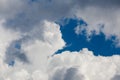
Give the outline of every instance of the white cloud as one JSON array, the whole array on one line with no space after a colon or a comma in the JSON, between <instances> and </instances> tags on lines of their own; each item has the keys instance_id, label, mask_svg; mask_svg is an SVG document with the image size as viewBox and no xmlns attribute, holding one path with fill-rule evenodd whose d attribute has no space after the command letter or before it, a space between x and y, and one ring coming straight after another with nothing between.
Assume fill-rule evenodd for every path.
<instances>
[{"instance_id":1,"label":"white cloud","mask_svg":"<svg viewBox=\"0 0 120 80\"><path fill-rule=\"evenodd\" d=\"M46 20L53 21L66 17L71 17L76 16L77 18L81 18L87 22L89 27L86 28L87 32L87 37L93 36L92 35L93 33L91 32L95 32L95 34L99 34L100 31L104 33L106 37L106 39L110 39L112 35L113 36L116 36L116 40L113 41L118 44L116 44L119 48L120 42L120 32L119 25L120 27L119 12L120 14L119 4L120 2L117 0L111 0L107 1L101 0L74 0L76 1L70 0L60 0L62 1L56 0L50 0L52 1L46 0L37 0L32 2L29 0L23 1L25 0L17 0L19 1L13 0L9 2L9 0L1 0L1 4L0 11L1 9L0 16L1 18L5 18L7 22L6 23L6 27L11 29L18 30L25 32L31 31L33 28L33 26L38 25L40 21ZM101 25L105 25L104 26L101 31ZM79 32L81 32L80 30Z\"/></svg>"},{"instance_id":2,"label":"white cloud","mask_svg":"<svg viewBox=\"0 0 120 80\"><path fill-rule=\"evenodd\" d=\"M119 59L120 61L120 56L105 57L99 56L94 56L92 52L87 50L88 49L84 49L79 52L71 52L67 51L62 53L63 54L59 54L52 57L51 58L49 62L49 69L48 69L50 73L50 80L57 80L55 79L60 80L116 80L118 74L119 76L120 72L120 68L119 70L120 64Z\"/></svg>"},{"instance_id":3,"label":"white cloud","mask_svg":"<svg viewBox=\"0 0 120 80\"><path fill-rule=\"evenodd\" d=\"M118 43L116 44L115 45L119 47L120 39L120 22L119 17L120 9L114 8L116 7L110 8L105 8L94 6L87 6L89 7L85 7L84 9L78 8L80 9L76 9L76 16L83 19L88 25L87 27L84 27L84 30L86 30L87 34L86 36L89 37L93 35L93 34L95 35L99 35L100 33L101 32L105 34L106 38L107 39L111 39L112 36L116 36L116 38L115 43ZM83 27L81 27L78 25L79 26L76 31L77 31L77 34L79 34L83 31Z\"/></svg>"},{"instance_id":4,"label":"white cloud","mask_svg":"<svg viewBox=\"0 0 120 80\"><path fill-rule=\"evenodd\" d=\"M0 77L4 80L38 80L72 80L119 80L120 71L119 66L120 68L120 61L119 63L120 57L120 56L116 55L110 57L94 56L92 52L87 50L88 49L84 49L78 52L72 52L66 51L61 54L59 54L52 56L48 59L48 66L43 67L47 70L44 72L43 70L39 69L35 70L35 68L32 72L29 70L30 66L34 67L33 63L26 67L28 68L22 67L26 65L24 64L15 65L14 67L9 67L5 69L7 69L3 76Z\"/></svg>"},{"instance_id":5,"label":"white cloud","mask_svg":"<svg viewBox=\"0 0 120 80\"><path fill-rule=\"evenodd\" d=\"M6 50L9 45L12 41L20 38L20 36L18 32L15 32L11 30L9 30L5 28L4 29L4 24L5 20L0 20L0 69L1 67L0 72L0 79L4 80L3 79L3 78L7 72L8 68L8 64L5 64L4 62L5 56L4 58Z\"/></svg>"},{"instance_id":6,"label":"white cloud","mask_svg":"<svg viewBox=\"0 0 120 80\"><path fill-rule=\"evenodd\" d=\"M3 38L5 37L5 40L6 40L10 38L11 41L5 49L5 51L0 54L5 54L0 60L1 65L2 69L0 72L0 78L4 80L8 79L9 80L30 80L48 80L47 76L49 75L46 72L47 66L47 62L48 58L54 54L57 50L63 48L65 45L65 43L63 39L61 34L59 25L56 24L56 23L48 21L43 21L39 25L35 25L39 27L36 27L30 32L25 33L27 34L21 33L19 34L20 38L18 37L14 39L14 35L8 37L9 35L8 33L7 35L7 30L5 28L5 34L6 34ZM15 65L12 67L8 65L9 63L10 62L14 60L15 61ZM16 44L19 44L21 47L21 49L15 47ZM7 65L4 60L5 58L8 62L8 64ZM26 58L28 61L27 63L25 60ZM24 53L22 53L20 52L24 51ZM23 55L23 54L26 56L25 58ZM0 33L4 33L4 31ZM10 33L12 33L11 31Z\"/></svg>"},{"instance_id":7,"label":"white cloud","mask_svg":"<svg viewBox=\"0 0 120 80\"><path fill-rule=\"evenodd\" d=\"M68 51L52 56L57 50L62 48L66 45L62 37L60 30L60 26L54 22L56 20L65 17L72 17L73 14L79 18L81 18L82 17L89 25L91 27L85 28L87 30L88 36L91 35L91 31L95 30L98 35L101 29L97 27L96 26L101 23L105 25L105 26L106 27L102 28L102 32L109 38L109 36L113 35L117 36L118 43L120 38L119 35L120 34L119 27L119 10L114 7L111 10L109 7L111 3L104 9L100 6L103 2L103 0L102 1L100 5L96 7L95 2L93 7L88 4L81 5L85 1L81 0L82 1L75 0L77 1L69 0L54 0L50 1L44 0L39 0L32 2L28 0L24 1L25 0L1 0L0 3L0 79L3 80L115 80L119 78L120 72L120 64L119 59L120 61L120 56L103 57L101 56L94 56L93 53L85 49L79 52L70 52ZM14 60L15 62L14 66L9 66L5 59L9 61ZM78 27L77 35L79 32L80 28ZM15 48L16 44L18 44L18 48ZM28 60L28 62L25 62L24 58Z\"/></svg>"},{"instance_id":8,"label":"white cloud","mask_svg":"<svg viewBox=\"0 0 120 80\"><path fill-rule=\"evenodd\" d=\"M34 32L32 33L34 36L32 36L33 39L35 37L36 39L34 41L33 44L30 43L30 44L27 43L27 44L25 43L23 44L23 48L25 50L26 53L26 55L30 61L31 63L29 63L34 65L34 67L33 66L31 66L31 69L34 69L35 66L35 69L40 69L41 67L43 68L46 67L46 63L49 56L50 56L55 53L58 49L63 48L65 46L65 43L64 40L62 39L61 33L59 29L59 25L56 24L52 22L44 21L43 24L37 27L41 27L42 26L43 33L39 33L39 31L41 31L41 30L38 30L36 31L35 29L35 35ZM38 35L40 35L40 34L44 34L42 35L42 41L41 38L39 38L39 37L41 37L41 36L38 37ZM36 34L38 38L35 37ZM39 28L36 28L39 29ZM37 32L38 31L38 33ZM52 27L52 28L51 28ZM44 64L44 65L43 65Z\"/></svg>"}]
</instances>

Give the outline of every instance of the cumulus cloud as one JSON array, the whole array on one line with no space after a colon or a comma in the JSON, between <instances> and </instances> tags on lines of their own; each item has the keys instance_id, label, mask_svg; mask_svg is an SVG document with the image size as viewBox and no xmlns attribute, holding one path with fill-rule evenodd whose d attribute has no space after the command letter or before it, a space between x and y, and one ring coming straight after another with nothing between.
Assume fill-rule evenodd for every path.
<instances>
[{"instance_id":1,"label":"cumulus cloud","mask_svg":"<svg viewBox=\"0 0 120 80\"><path fill-rule=\"evenodd\" d=\"M28 61L26 54L25 56L26 51L27 53L29 52L28 56L32 56L30 57L33 58L33 56L32 54L34 53L36 57L35 57L36 61L35 61L36 63L38 58L37 57L42 58L41 60L45 58L47 56L51 55L59 49L63 47L65 44L64 40L62 40L62 36L60 31L59 28L60 28L59 25L55 24L57 23L46 21L44 21L42 22L30 32L27 32L27 33L23 35L24 34L21 34L21 38L13 41L12 43L11 41L11 43L7 49L6 54L7 60L5 61L10 62L14 60L14 58L16 58L23 61L24 62L29 62L29 59ZM38 55L41 54L41 56L37 56L38 53ZM39 61L41 62L45 61L43 60L44 61ZM60 44L57 43L59 42ZM47 48L47 52L46 50Z\"/></svg>"},{"instance_id":2,"label":"cumulus cloud","mask_svg":"<svg viewBox=\"0 0 120 80\"><path fill-rule=\"evenodd\" d=\"M114 36L117 38L113 41L118 44L115 45L119 46L120 41L119 28L120 23L119 16L120 11L119 7L120 1L118 0L105 0L107 1L101 0L64 0L58 1L60 0L29 0L23 1L25 0L21 0L15 1L17 0L12 0L10 3L9 0L1 0L1 6L0 11L1 9L0 16L2 18L6 18L6 22L5 24L7 28L18 30L23 32L27 32L32 30L34 25L34 27L39 24L40 21L45 20L55 21L62 18L68 17L72 17L76 16L77 18L85 20L89 27L86 28L87 34L88 37L92 36L93 32L95 32L95 34L99 34L101 32L105 33L106 39L111 39L112 36ZM101 30L100 26L104 26ZM79 34L81 31L80 29Z\"/></svg>"},{"instance_id":3,"label":"cumulus cloud","mask_svg":"<svg viewBox=\"0 0 120 80\"><path fill-rule=\"evenodd\" d=\"M88 36L92 35L92 31L96 31L95 35L100 33L100 31L104 33L108 39L111 35L115 35L116 37L117 42L119 43L120 38L119 23L119 1L117 0L106 0L104 4L104 0L98 1L100 0L92 0L94 1L88 0L74 0L76 1L70 0L0 0L0 79L3 80L117 80L119 79L120 71L119 69L120 65L120 56L115 55L110 57L95 56L94 57L93 52L89 51L86 49L84 49L79 52L72 52L66 51L60 54L54 55L53 54L59 49L63 48L65 45L65 43L62 37L60 30L60 26L54 22L60 19L66 17L71 17L75 16L79 19L82 19L81 18L87 22L88 26L86 27L79 27L79 24L76 29L76 33L79 34L82 30L86 30L88 35ZM101 25L105 25L102 28Z\"/></svg>"},{"instance_id":4,"label":"cumulus cloud","mask_svg":"<svg viewBox=\"0 0 120 80\"><path fill-rule=\"evenodd\" d=\"M0 64L1 69L0 74L0 78L4 80L40 80L48 80L47 76L49 75L46 73L47 65L47 61L49 57L53 54L59 49L64 47L65 45L65 43L63 39L61 34L59 25L56 24L56 23L48 21L44 21L40 23L39 23L38 27L36 27L31 31L26 33L26 34L18 32L17 31L15 35L14 29L12 33L11 28L10 31L5 28L4 30L3 26L4 28L4 25L2 25L1 31L2 31L1 34L5 34L3 35L3 39L1 35L1 38L4 40L1 43L4 50L1 51L0 61L1 65ZM7 47L4 43L3 42L7 43ZM3 27L3 31L2 30L2 29ZM4 47L5 45L5 49ZM18 33L20 34L17 34Z\"/></svg>"},{"instance_id":5,"label":"cumulus cloud","mask_svg":"<svg viewBox=\"0 0 120 80\"><path fill-rule=\"evenodd\" d=\"M47 59L47 64L48 65L44 66L44 70L39 67L39 69L35 68L31 72L30 66L34 67L35 64L29 64L29 66L24 64L19 63L19 62L13 67L8 66L4 64L4 67L5 69L0 77L1 79L6 80L40 80L97 80L119 80L120 71L119 66L120 68L120 61L119 63L120 57L120 56L116 55L110 57L94 56L92 51L90 51L86 48L84 48L84 49L78 52L72 52L66 51L60 54L59 54L49 57L48 61ZM34 58L33 59L34 61Z\"/></svg>"},{"instance_id":6,"label":"cumulus cloud","mask_svg":"<svg viewBox=\"0 0 120 80\"><path fill-rule=\"evenodd\" d=\"M120 3L118 0L105 0L107 1L99 0L101 1L97 0L96 1L94 0L90 0L92 1L86 0L88 1L90 1L83 4L84 6L84 8L78 7L77 6L76 10L74 9L76 16L79 17L79 18L85 20L88 25L85 27L78 25L76 29L77 34L81 34L83 30L86 30L87 35L86 35L89 39L94 33L94 35L98 35L102 32L104 35L105 33L106 39L110 39L112 39L110 38L114 36L116 37L114 41L116 46L120 47L119 46L120 40L119 33L120 35L120 23L119 25L120 21L119 16L120 11L118 3L119 5Z\"/></svg>"},{"instance_id":7,"label":"cumulus cloud","mask_svg":"<svg viewBox=\"0 0 120 80\"><path fill-rule=\"evenodd\" d=\"M45 3L43 0L41 4L41 1L37 2L32 2L28 0L24 1L18 1L14 0L10 2L7 0L3 1L3 0L0 2L1 6L0 11L0 25L1 41L0 43L1 47L0 60L1 66L0 64L1 69L0 74L0 79L5 80L17 80L15 79L24 80L47 80L46 72L47 62L48 57L55 53L58 49L62 48L65 44L64 39L63 41L62 36L59 28L61 27L51 20L48 20L48 18L42 18L43 14L45 13L49 14L47 13L44 7ZM42 10L45 10L45 12L41 14L40 14ZM42 3L43 4L40 10L39 9L40 7ZM33 12L35 13L33 16ZM43 16L46 17L46 15Z\"/></svg>"},{"instance_id":8,"label":"cumulus cloud","mask_svg":"<svg viewBox=\"0 0 120 80\"><path fill-rule=\"evenodd\" d=\"M7 73L8 67L7 65L9 64L5 64L4 59L5 59L4 55L5 56L6 49L12 41L20 38L19 33L20 32L15 32L12 30L11 30L4 28L4 25L3 25L5 21L4 20L0 20L0 69L1 67L0 72L0 79L5 80L3 78L6 73Z\"/></svg>"},{"instance_id":9,"label":"cumulus cloud","mask_svg":"<svg viewBox=\"0 0 120 80\"><path fill-rule=\"evenodd\" d=\"M84 49L78 52L70 52L68 51L64 52L61 54L56 55L52 57L51 58L49 62L49 66L50 74L51 74L50 76L50 80L57 80L55 79L60 80L115 80L119 79L120 69L119 70L120 64L119 62L120 56L105 57L99 56L95 56L94 57L93 52L92 52L86 49Z\"/></svg>"}]
</instances>

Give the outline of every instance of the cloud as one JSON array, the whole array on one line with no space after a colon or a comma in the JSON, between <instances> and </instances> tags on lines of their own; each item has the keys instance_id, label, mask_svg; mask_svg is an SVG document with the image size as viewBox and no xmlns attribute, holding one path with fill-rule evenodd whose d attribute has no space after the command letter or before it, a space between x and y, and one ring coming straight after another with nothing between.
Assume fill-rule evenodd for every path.
<instances>
[{"instance_id":1,"label":"cloud","mask_svg":"<svg viewBox=\"0 0 120 80\"><path fill-rule=\"evenodd\" d=\"M116 75L115 77L110 80L119 80L120 79L120 75Z\"/></svg>"},{"instance_id":2,"label":"cloud","mask_svg":"<svg viewBox=\"0 0 120 80\"><path fill-rule=\"evenodd\" d=\"M7 66L9 65L4 62L5 56L4 58L6 50L9 45L12 41L20 38L19 34L21 34L19 32L15 32L12 30L11 30L4 28L4 25L3 25L5 21L4 20L0 20L0 69L1 67L0 72L0 79L4 80L4 75L9 71L7 71L9 67Z\"/></svg>"},{"instance_id":3,"label":"cloud","mask_svg":"<svg viewBox=\"0 0 120 80\"><path fill-rule=\"evenodd\" d=\"M0 78L4 80L24 80L40 80L47 80L48 73L47 75L46 71L47 67L47 62L48 58L54 54L57 50L63 48L65 45L65 43L62 37L60 30L60 26L58 24L46 20L38 24L37 26L39 27L35 27L32 31L25 33L27 34L21 33L20 33L16 36L15 34L15 40L13 33L15 31L9 33L5 27L5 29L4 31L0 30L2 31L1 34L5 34L5 36L4 35L3 38L4 41L4 37L5 37L5 40L8 40L8 42L10 38L10 41L5 48L5 51L1 53L0 60L1 66L0 64L1 69L0 74ZM3 42L2 40L1 45ZM3 24L2 27L4 27ZM3 45L5 46L4 43ZM11 74L12 73L14 74Z\"/></svg>"},{"instance_id":4,"label":"cloud","mask_svg":"<svg viewBox=\"0 0 120 80\"><path fill-rule=\"evenodd\" d=\"M80 33L84 30L86 30L87 35L85 36L90 37L94 34L94 35L98 35L102 32L104 35L105 33L106 39L112 39L110 38L114 36L116 37L115 40L112 41L114 41L116 46L119 47L120 40L119 33L120 35L119 31L120 33L119 25L120 27L119 21L120 23L119 16L120 10L118 5L119 3L119 1L115 0L116 1L111 0L107 1L109 0L105 1L101 0L102 1L94 1L92 2L91 0L91 3L87 2L85 6L84 4L84 8L80 7L77 7L75 11L75 8L74 11L77 17L79 17L79 19L83 19L88 25L86 27L82 26L82 28L79 24L77 27L77 34L82 34ZM106 6L108 7L105 7Z\"/></svg>"},{"instance_id":5,"label":"cloud","mask_svg":"<svg viewBox=\"0 0 120 80\"><path fill-rule=\"evenodd\" d=\"M50 80L57 80L55 79L60 80L114 80L119 79L119 78L118 74L119 76L120 71L119 66L120 68L120 64L119 62L120 56L115 55L115 56L108 57L96 56L93 55L93 52L90 51L84 48L84 49L79 52L71 52L67 51L62 53L63 54L54 55L56 56L51 57L51 60L49 62L49 71L51 75L50 78Z\"/></svg>"},{"instance_id":6,"label":"cloud","mask_svg":"<svg viewBox=\"0 0 120 80\"><path fill-rule=\"evenodd\" d=\"M5 55L2 53L5 53L6 49L12 41L20 38L19 34L21 33L17 32L14 32L16 31L10 30L5 28L4 25L5 20L0 20L0 35L1 33L0 38L0 55L3 56Z\"/></svg>"},{"instance_id":7,"label":"cloud","mask_svg":"<svg viewBox=\"0 0 120 80\"><path fill-rule=\"evenodd\" d=\"M79 0L72 1L74 0L35 0L33 1L29 0L23 1L25 0L1 0L0 3L0 69L0 79L3 80L59 80L115 80L119 78L120 70L119 71L120 64L119 59L120 61L120 56L116 55L109 57L95 56L94 57L93 52L89 51L86 49L84 49L79 52L71 52L67 51L60 54L53 55L57 50L62 48L66 45L62 37L60 30L60 26L54 22L62 18L67 17L73 17L74 15L79 19L83 18L82 19L86 21L88 23L88 27L82 30L86 30L88 34L89 37L92 33L92 31L96 31L96 34L99 34L100 31L104 33L108 39L111 35L115 35L119 43L120 38L119 35L119 24L119 1L117 0L112 1L112 0L108 1L104 1L108 4L105 4L103 0L99 1ZM78 35L81 30L79 26L76 30L79 29L77 33ZM104 26L103 28L99 27L98 29L99 24L105 25Z\"/></svg>"},{"instance_id":8,"label":"cloud","mask_svg":"<svg viewBox=\"0 0 120 80\"><path fill-rule=\"evenodd\" d=\"M46 21L44 21L42 22L30 32L26 32L28 33L24 35L22 34L21 33L21 38L13 41L11 43L7 49L6 54L6 61L7 63L12 62L15 58L20 60L24 62L28 62L29 64L29 61L27 57L28 56L32 58L33 58L33 55L31 54L37 54L35 55L36 60L39 58L36 58L37 57L42 58L41 60L45 58L48 58L46 57L51 55L59 49L63 47L65 44L64 40L62 40L62 36L60 31L59 28L60 28L59 25L55 24L57 23ZM29 55L25 54L28 53L29 53ZM40 57L39 55L40 53L41 55ZM57 43L59 42L60 44ZM47 48L47 52L46 50ZM37 62L37 61L34 61L36 62ZM41 62L43 62L42 60ZM37 55L38 53L38 56Z\"/></svg>"},{"instance_id":9,"label":"cloud","mask_svg":"<svg viewBox=\"0 0 120 80\"><path fill-rule=\"evenodd\" d=\"M84 75L81 74L77 68L73 67L74 68L70 67L72 68L67 68L63 67L63 68L56 69L56 70L53 74L51 78L48 80L85 80Z\"/></svg>"},{"instance_id":10,"label":"cloud","mask_svg":"<svg viewBox=\"0 0 120 80\"><path fill-rule=\"evenodd\" d=\"M119 8L120 6L119 7L120 1L118 0L105 0L107 1L101 0L75 0L76 2L76 4L77 2L79 6L84 7L95 6L103 8L113 8L111 7Z\"/></svg>"},{"instance_id":11,"label":"cloud","mask_svg":"<svg viewBox=\"0 0 120 80\"><path fill-rule=\"evenodd\" d=\"M26 3L24 0L10 0L12 1L6 0L1 0L0 3L0 19L4 19L5 17L5 19L12 18L17 14L21 12L23 10L21 10L24 6Z\"/></svg>"},{"instance_id":12,"label":"cloud","mask_svg":"<svg viewBox=\"0 0 120 80\"><path fill-rule=\"evenodd\" d=\"M45 69L48 71L44 72L39 69L35 70L36 71L31 72L27 69L30 67L25 68L21 67L21 65L24 66L23 64L19 65L19 68L18 66L10 67L6 68L6 73L4 73L4 76L7 75L6 77L0 76L3 77L3 80L22 80L55 80L88 80L119 80L119 76L120 72L119 68L120 66L119 64L120 56L114 56L110 57L94 56L92 52L87 50L88 49L84 49L79 52L71 52L67 51L62 53L63 54L54 55L52 58L52 55L48 61L48 67ZM12 71L12 75L11 73Z\"/></svg>"},{"instance_id":13,"label":"cloud","mask_svg":"<svg viewBox=\"0 0 120 80\"><path fill-rule=\"evenodd\" d=\"M56 0L37 0L31 1L33 0L28 0L24 1L24 0L19 1L13 0L10 3L9 0L1 0L1 8L0 17L6 19L5 27L14 30L12 29L17 30L25 33L30 31L43 20L56 21L62 18L70 17L70 18L75 16L79 19L82 19L88 23L88 27L86 28L87 34L88 37L92 36L93 32L98 35L101 32L105 33L106 39L111 39L112 35L116 37L114 41L116 46L120 47L119 46L120 44L119 25L120 27L119 21L120 23L119 16L120 11L119 7L120 1L118 0L105 0L107 1L101 0L65 0L67 1L61 0L62 1ZM101 30L100 26L104 26ZM80 30L79 33L81 32Z\"/></svg>"},{"instance_id":14,"label":"cloud","mask_svg":"<svg viewBox=\"0 0 120 80\"><path fill-rule=\"evenodd\" d=\"M23 32L27 32L33 29L33 25L35 28L35 25L39 24L40 21L45 20L54 21L60 19L64 17L70 16L71 8L73 7L70 5L73 5L72 0L68 1L70 0L63 1L65 0L60 1L58 0L57 1L55 0L51 1L47 0L37 0L33 1L28 0L24 1L20 1L22 6L23 7L16 5L14 7L19 7L20 11L19 9L19 13L17 9L16 11L18 12L13 14L15 15L11 18L12 17L8 18L7 17L6 27L12 29L19 30ZM13 2L13 4L17 4L17 2ZM11 12L10 9L11 11L11 8L8 10L6 10ZM10 7L8 6L7 6L8 8ZM7 12L7 13L11 14L8 12ZM12 10L13 9L15 8L12 8Z\"/></svg>"}]
</instances>

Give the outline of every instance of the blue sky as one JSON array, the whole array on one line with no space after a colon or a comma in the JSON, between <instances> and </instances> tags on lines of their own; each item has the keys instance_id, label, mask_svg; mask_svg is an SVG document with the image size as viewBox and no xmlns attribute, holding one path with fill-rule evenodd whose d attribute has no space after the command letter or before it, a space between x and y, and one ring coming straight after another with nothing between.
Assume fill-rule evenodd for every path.
<instances>
[{"instance_id":1,"label":"blue sky","mask_svg":"<svg viewBox=\"0 0 120 80\"><path fill-rule=\"evenodd\" d=\"M64 51L78 51L82 49L83 48L87 48L95 53L93 54L97 56L99 55L104 56L109 56L116 55L118 54L119 56L120 48L115 46L116 45L113 41L115 37L113 36L114 37L108 40L105 39L105 37L104 33L101 32L99 35L92 35L91 40L89 41L87 40L86 35L83 31L83 34L77 35L75 32L75 28L79 23L80 25L83 24L87 25L87 23L83 20L79 20L74 18L74 19L72 18L69 18L61 20L62 23L57 23L60 24L64 23L64 24L60 26L60 29L62 33L62 37L65 41L66 43L66 47L62 49L57 51L56 53L60 53Z\"/></svg>"}]
</instances>

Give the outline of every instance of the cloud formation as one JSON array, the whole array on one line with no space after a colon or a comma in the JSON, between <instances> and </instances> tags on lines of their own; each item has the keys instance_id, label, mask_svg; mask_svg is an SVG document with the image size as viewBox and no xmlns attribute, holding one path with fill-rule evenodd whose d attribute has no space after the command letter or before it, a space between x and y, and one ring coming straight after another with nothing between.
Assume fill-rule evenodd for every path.
<instances>
[{"instance_id":1,"label":"cloud formation","mask_svg":"<svg viewBox=\"0 0 120 80\"><path fill-rule=\"evenodd\" d=\"M84 49L78 52L72 52L66 51L60 54L55 55L48 58L46 66L46 68L43 64L44 68L40 68L41 64L39 67L39 69L35 68L34 67L35 64L30 64L28 65L19 63L19 62L13 67L8 66L4 64L4 66L2 63L3 68L5 68L5 70L4 69L0 69L5 71L1 71L2 72L0 78L4 80L38 80L72 80L106 80L119 80L120 72L120 68L119 70L120 64L119 59L120 61L120 56L116 55L115 55L111 57L94 56L92 51L87 50L89 49L84 48ZM34 70L31 71L30 66L32 66ZM31 59L34 60L34 59L35 58ZM39 55L41 55L40 53ZM40 60L39 58L38 60ZM42 58L41 60L43 60ZM11 73L12 71L12 75Z\"/></svg>"},{"instance_id":2,"label":"cloud formation","mask_svg":"<svg viewBox=\"0 0 120 80\"><path fill-rule=\"evenodd\" d=\"M115 36L116 38L114 42L118 44L115 45L119 46L120 40L119 34L120 34L119 28L120 24L119 15L120 11L119 7L120 1L118 0L105 0L107 1L101 0L64 0L59 1L59 0L28 0L24 1L24 0L19 1L21 0L15 1L17 0L12 0L10 3L9 0L1 0L1 6L0 11L1 9L0 16L1 18L5 18L6 20L6 27L24 32L27 32L33 29L33 26L38 25L40 21L45 20L55 21L62 18L68 17L72 17L76 16L78 19L82 19L87 22L89 27L86 28L87 34L87 36L92 36L93 33L91 32L95 32L95 34L99 34L99 32L103 32L105 34L106 38L107 39L111 39L112 36ZM101 26L104 26L101 31L100 25ZM79 33L81 32L80 30Z\"/></svg>"},{"instance_id":3,"label":"cloud formation","mask_svg":"<svg viewBox=\"0 0 120 80\"><path fill-rule=\"evenodd\" d=\"M87 38L89 38L93 35L98 35L102 32L104 35L105 33L106 39L111 39L114 35L115 39L114 41L113 39L113 41L118 48L120 45L120 36L119 38L120 34L119 36L120 32L120 21L119 17L120 9L119 10L120 6L119 7L120 2L117 0L105 0L107 1L99 0L101 1L97 0L92 0L89 2L87 2L83 4L84 6L84 8L80 7L77 7L77 9L73 11L77 12L75 13L78 18L79 16L79 18L84 20L88 25L86 27L82 25L82 28L81 25L78 25L76 30L77 32L77 34L81 34L83 30L86 30L87 36L86 34Z\"/></svg>"},{"instance_id":4,"label":"cloud formation","mask_svg":"<svg viewBox=\"0 0 120 80\"><path fill-rule=\"evenodd\" d=\"M47 64L48 58L54 54L58 49L63 48L63 47L65 44L64 39L63 41L61 33L59 29L60 27L56 23L47 21L44 21L38 25L37 29L34 28L31 32L24 35L21 33L17 34L19 35L15 35L11 34L14 32L9 32L9 28L7 32L7 29L6 29L0 33L4 34L3 39L4 40L0 43L4 45L4 46L2 46L4 50L1 51L0 56L0 60L1 66L0 64L1 69L0 74L0 78L3 80L30 80L28 79L37 80L47 80L47 78L48 74L46 74ZM1 26L1 28L2 30L4 26ZM42 26L44 28L40 29L42 28L38 28ZM7 43L7 46L4 44ZM10 37L10 42L9 40ZM3 41L6 40L8 41ZM5 36L5 40L4 38ZM5 48L3 47L5 46ZM14 60L14 64L13 62Z\"/></svg>"},{"instance_id":5,"label":"cloud formation","mask_svg":"<svg viewBox=\"0 0 120 80\"><path fill-rule=\"evenodd\" d=\"M79 52L71 52L67 51L62 53L62 54L55 55L54 57L51 57L49 70L52 70L53 74L51 73L53 75L49 76L52 78L49 80L57 80L55 79L60 80L114 80L119 79L120 70L119 69L120 65L119 65L120 63L119 62L120 56L115 56L117 55L110 57L95 56L94 57L93 52L89 51L85 48Z\"/></svg>"},{"instance_id":6,"label":"cloud formation","mask_svg":"<svg viewBox=\"0 0 120 80\"><path fill-rule=\"evenodd\" d=\"M78 18L76 19L81 19L85 20L88 25L87 27L79 27L79 24L76 30L77 30L77 34L80 34L82 30L86 30L87 32L87 36L91 36L92 35L92 31L95 31L95 34L100 34L98 33L103 32L105 34L107 39L108 39L115 34L116 38L115 42L117 42L119 47L120 39L120 28L119 30L120 22L119 15L120 11L119 8L119 4L120 2L117 0L105 0L107 1L99 0L44 0L0 0L0 80L118 80L120 76L120 64L119 59L120 61L120 56L116 55L109 57L95 56L94 57L93 52L89 51L86 49L84 49L79 52L71 52L67 51L60 54L54 55L53 55L57 50L62 48L66 45L62 37L60 30L60 26L54 22L62 18L68 17L72 17L76 16ZM101 25L105 26L101 28Z\"/></svg>"}]
</instances>

